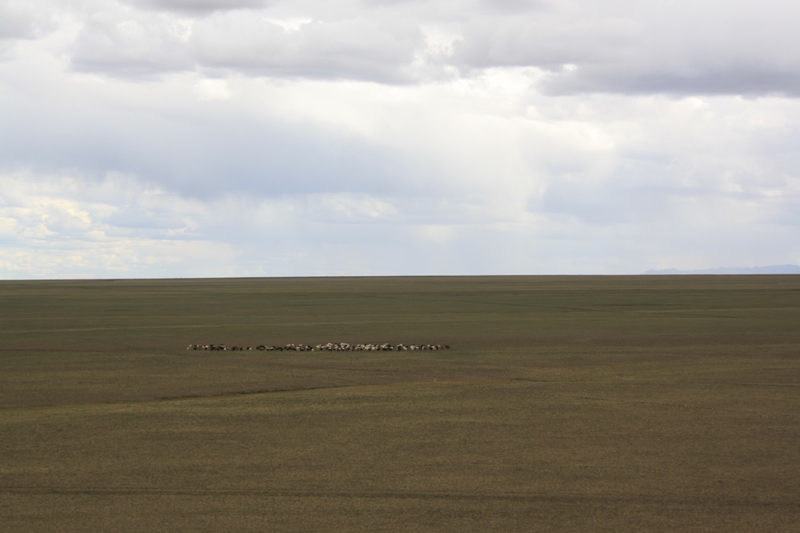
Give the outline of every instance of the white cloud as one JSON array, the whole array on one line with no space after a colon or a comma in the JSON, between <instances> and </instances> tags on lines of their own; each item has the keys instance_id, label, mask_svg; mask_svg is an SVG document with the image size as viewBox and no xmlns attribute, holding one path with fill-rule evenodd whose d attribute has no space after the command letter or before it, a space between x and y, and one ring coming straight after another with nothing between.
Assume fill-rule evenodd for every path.
<instances>
[{"instance_id":1,"label":"white cloud","mask_svg":"<svg viewBox=\"0 0 800 533\"><path fill-rule=\"evenodd\" d=\"M146 9L165 11L171 11L190 14L205 14L210 12L243 9L250 9L261 8L271 3L271 0L123 0L124 2L134 6Z\"/></svg>"},{"instance_id":2,"label":"white cloud","mask_svg":"<svg viewBox=\"0 0 800 533\"><path fill-rule=\"evenodd\" d=\"M277 77L293 77L359 79L396 83L411 81L412 75L409 69L417 49L423 45L422 34L417 26L410 22L361 18L332 21L312 21L292 27L248 14L235 12L217 15L198 22L194 25L191 42L196 60L202 66Z\"/></svg>"},{"instance_id":3,"label":"white cloud","mask_svg":"<svg viewBox=\"0 0 800 533\"><path fill-rule=\"evenodd\" d=\"M800 12L784 0L770 0L756 4L744 1L722 2L711 0L692 2L665 0L644 3L631 0L617 0L603 3L554 1L545 9L519 14L476 17L468 23L456 48L455 61L467 69L501 66L536 66L553 72L545 88L555 94L590 92L660 94L783 94L796 96L800 87L800 60L792 52L800 43L800 38L795 30L800 20Z\"/></svg>"},{"instance_id":4,"label":"white cloud","mask_svg":"<svg viewBox=\"0 0 800 533\"><path fill-rule=\"evenodd\" d=\"M547 2L299 0L295 2L105 2L60 0L29 10L3 27L11 47L0 63L0 277L390 274L635 273L653 269L800 263L800 153L800 103L794 98L793 11L773 0L756 13L748 2L733 2L724 11L714 2Z\"/></svg>"},{"instance_id":5,"label":"white cloud","mask_svg":"<svg viewBox=\"0 0 800 533\"><path fill-rule=\"evenodd\" d=\"M47 9L23 0L0 0L0 42L4 39L33 39L41 36L53 27L54 22L51 14Z\"/></svg>"},{"instance_id":6,"label":"white cloud","mask_svg":"<svg viewBox=\"0 0 800 533\"><path fill-rule=\"evenodd\" d=\"M225 79L204 79L199 81L194 85L194 89L197 99L202 101L213 100L227 100L231 98L233 94L229 85Z\"/></svg>"},{"instance_id":7,"label":"white cloud","mask_svg":"<svg viewBox=\"0 0 800 533\"><path fill-rule=\"evenodd\" d=\"M555 0L548 1L460 2L441 0L431 2L285 1L235 0L131 0L122 4L83 3L81 9L70 11L69 4L52 4L63 11L57 20L75 20L82 28L70 55L75 69L113 76L146 77L202 68L229 74L274 78L360 80L389 84L407 84L474 76L484 69L525 67L550 73L541 79L542 89L552 94L602 93L696 95L723 94L797 96L800 85L800 61L793 52L800 43L796 30L800 14L787 0L766 0L762 2L704 0L699 2L613 0L606 2ZM6 0L6 23L0 23L0 35L31 38L40 35L52 18L44 7L36 10Z\"/></svg>"},{"instance_id":8,"label":"white cloud","mask_svg":"<svg viewBox=\"0 0 800 533\"><path fill-rule=\"evenodd\" d=\"M97 72L114 76L144 76L166 72L173 72L194 69L194 62L187 50L186 41L187 29L180 22L165 15L119 9L98 12L86 21L75 42L71 65L75 70Z\"/></svg>"}]
</instances>

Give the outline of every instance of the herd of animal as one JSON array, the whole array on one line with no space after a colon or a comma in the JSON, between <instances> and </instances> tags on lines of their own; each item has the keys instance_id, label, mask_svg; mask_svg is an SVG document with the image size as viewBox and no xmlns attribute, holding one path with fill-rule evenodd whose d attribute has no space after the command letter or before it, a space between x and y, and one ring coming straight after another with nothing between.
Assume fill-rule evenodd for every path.
<instances>
[{"instance_id":1,"label":"herd of animal","mask_svg":"<svg viewBox=\"0 0 800 533\"><path fill-rule=\"evenodd\" d=\"M186 350L235 351L250 351L254 350L263 351L395 351L418 350L436 350L449 349L450 345L432 344L393 344L389 343L377 344L367 343L351 344L342 342L338 343L329 342L325 344L310 345L300 344L290 344L274 346L270 345L259 345L255 347L247 346L228 346L224 344L190 344Z\"/></svg>"}]
</instances>

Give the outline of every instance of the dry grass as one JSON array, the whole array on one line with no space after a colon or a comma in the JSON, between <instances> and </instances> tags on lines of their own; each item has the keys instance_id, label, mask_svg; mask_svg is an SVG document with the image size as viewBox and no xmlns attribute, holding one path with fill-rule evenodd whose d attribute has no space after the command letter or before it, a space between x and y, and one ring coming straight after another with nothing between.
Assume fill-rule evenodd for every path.
<instances>
[{"instance_id":1,"label":"dry grass","mask_svg":"<svg viewBox=\"0 0 800 533\"><path fill-rule=\"evenodd\" d=\"M798 531L800 515L800 277L477 278L421 278L0 283L0 531ZM454 346L447 352L386 353L186 352L188 342L263 343L331 341L445 342Z\"/></svg>"}]
</instances>

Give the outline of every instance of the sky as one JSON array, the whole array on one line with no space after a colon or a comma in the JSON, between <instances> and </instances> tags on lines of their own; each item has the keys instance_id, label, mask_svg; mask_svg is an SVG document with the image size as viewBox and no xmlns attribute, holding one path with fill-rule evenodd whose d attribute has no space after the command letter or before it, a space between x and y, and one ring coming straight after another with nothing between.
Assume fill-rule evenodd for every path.
<instances>
[{"instance_id":1,"label":"sky","mask_svg":"<svg viewBox=\"0 0 800 533\"><path fill-rule=\"evenodd\" d=\"M0 0L0 279L410 275L639 274L651 269L698 269L800 263L800 3L785 0L253 0Z\"/></svg>"}]
</instances>

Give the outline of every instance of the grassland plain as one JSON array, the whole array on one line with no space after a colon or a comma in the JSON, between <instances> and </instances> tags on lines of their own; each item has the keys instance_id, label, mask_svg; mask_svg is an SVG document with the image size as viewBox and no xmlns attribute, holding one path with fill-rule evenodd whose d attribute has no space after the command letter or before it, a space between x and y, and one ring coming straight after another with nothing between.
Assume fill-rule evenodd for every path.
<instances>
[{"instance_id":1,"label":"grassland plain","mask_svg":"<svg viewBox=\"0 0 800 533\"><path fill-rule=\"evenodd\" d=\"M351 278L0 282L0 531L684 531L799 531L800 515L800 276L644 276L636 277L529 277ZM186 352L188 343L269 344L330 342L450 343L451 350L431 352Z\"/></svg>"}]
</instances>

